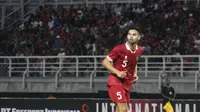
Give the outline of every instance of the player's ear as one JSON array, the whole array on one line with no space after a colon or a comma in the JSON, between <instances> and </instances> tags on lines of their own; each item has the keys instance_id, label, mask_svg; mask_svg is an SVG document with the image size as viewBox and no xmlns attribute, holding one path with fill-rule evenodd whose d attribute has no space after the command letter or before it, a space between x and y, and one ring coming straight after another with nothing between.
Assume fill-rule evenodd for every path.
<instances>
[{"instance_id":1,"label":"player's ear","mask_svg":"<svg viewBox=\"0 0 200 112\"><path fill-rule=\"evenodd\" d=\"M142 39L141 38L141 34L139 32L138 34L138 40Z\"/></svg>"}]
</instances>

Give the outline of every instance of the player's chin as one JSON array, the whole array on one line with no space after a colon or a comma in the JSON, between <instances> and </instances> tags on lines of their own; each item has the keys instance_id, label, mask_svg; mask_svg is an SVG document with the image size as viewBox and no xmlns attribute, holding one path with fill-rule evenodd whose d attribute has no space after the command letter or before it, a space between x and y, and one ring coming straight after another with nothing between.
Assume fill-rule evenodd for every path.
<instances>
[{"instance_id":1,"label":"player's chin","mask_svg":"<svg viewBox=\"0 0 200 112\"><path fill-rule=\"evenodd\" d=\"M137 42L134 41L129 41L130 44L133 45Z\"/></svg>"}]
</instances>

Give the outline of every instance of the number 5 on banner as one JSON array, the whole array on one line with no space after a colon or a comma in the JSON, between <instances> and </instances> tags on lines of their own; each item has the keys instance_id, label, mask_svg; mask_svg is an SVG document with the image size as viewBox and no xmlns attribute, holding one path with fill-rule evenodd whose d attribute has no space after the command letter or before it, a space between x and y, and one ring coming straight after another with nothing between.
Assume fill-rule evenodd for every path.
<instances>
[{"instance_id":1,"label":"number 5 on banner","mask_svg":"<svg viewBox=\"0 0 200 112\"><path fill-rule=\"evenodd\" d=\"M121 92L117 92L117 97L119 100L123 98L122 97Z\"/></svg>"}]
</instances>

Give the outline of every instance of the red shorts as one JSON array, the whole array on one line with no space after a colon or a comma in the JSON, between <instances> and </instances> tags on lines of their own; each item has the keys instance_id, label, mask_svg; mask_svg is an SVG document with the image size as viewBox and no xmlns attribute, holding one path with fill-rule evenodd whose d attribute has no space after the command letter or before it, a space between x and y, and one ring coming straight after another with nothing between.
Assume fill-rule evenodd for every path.
<instances>
[{"instance_id":1,"label":"red shorts","mask_svg":"<svg viewBox=\"0 0 200 112\"><path fill-rule=\"evenodd\" d=\"M110 99L115 103L130 103L130 91L126 91L122 86L116 86L112 85L114 86L108 86L108 91Z\"/></svg>"}]
</instances>

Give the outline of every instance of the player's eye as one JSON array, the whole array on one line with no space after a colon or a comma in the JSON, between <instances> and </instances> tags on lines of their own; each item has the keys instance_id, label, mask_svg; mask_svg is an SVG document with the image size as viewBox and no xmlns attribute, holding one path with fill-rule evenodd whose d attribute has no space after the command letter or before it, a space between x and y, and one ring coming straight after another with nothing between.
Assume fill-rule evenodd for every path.
<instances>
[{"instance_id":1,"label":"player's eye","mask_svg":"<svg viewBox=\"0 0 200 112\"><path fill-rule=\"evenodd\" d=\"M136 34L131 34L134 36L136 36Z\"/></svg>"}]
</instances>

